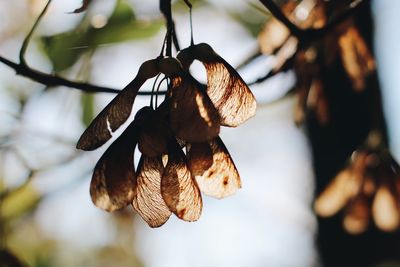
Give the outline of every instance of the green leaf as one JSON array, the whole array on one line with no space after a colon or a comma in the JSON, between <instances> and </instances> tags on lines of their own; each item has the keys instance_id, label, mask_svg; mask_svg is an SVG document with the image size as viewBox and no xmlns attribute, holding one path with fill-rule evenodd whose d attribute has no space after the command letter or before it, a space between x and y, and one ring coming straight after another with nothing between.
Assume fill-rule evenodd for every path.
<instances>
[{"instance_id":1,"label":"green leaf","mask_svg":"<svg viewBox=\"0 0 400 267\"><path fill-rule=\"evenodd\" d=\"M155 20L151 21L145 20L140 20L136 18L131 6L124 1L119 0L116 5L113 12L105 26L101 28L95 28L89 24L84 19L76 29L71 31L41 38L46 52L53 65L55 73L64 70L70 67L79 59L81 55L90 50L96 49L97 47L137 39L141 39L150 37L157 33L163 24L162 20Z\"/></svg>"},{"instance_id":2,"label":"green leaf","mask_svg":"<svg viewBox=\"0 0 400 267\"><path fill-rule=\"evenodd\" d=\"M93 94L89 94L85 93L81 95L81 100L83 109L82 114L82 121L86 127L89 126L95 115L94 112L94 96Z\"/></svg>"}]
</instances>

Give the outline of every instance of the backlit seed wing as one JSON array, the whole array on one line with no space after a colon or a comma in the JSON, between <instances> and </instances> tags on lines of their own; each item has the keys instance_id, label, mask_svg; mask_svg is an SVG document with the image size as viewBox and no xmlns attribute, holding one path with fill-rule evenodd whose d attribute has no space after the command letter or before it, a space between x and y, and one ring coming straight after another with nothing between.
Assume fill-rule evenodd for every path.
<instances>
[{"instance_id":1,"label":"backlit seed wing","mask_svg":"<svg viewBox=\"0 0 400 267\"><path fill-rule=\"evenodd\" d=\"M227 63L224 59L214 52L214 50L208 45L203 43L196 46L195 57L203 63L207 72L207 93L219 113L221 117L221 125L235 127L241 124L251 117L255 115L256 109L256 101L254 96L247 85L233 67Z\"/></svg>"},{"instance_id":2,"label":"backlit seed wing","mask_svg":"<svg viewBox=\"0 0 400 267\"><path fill-rule=\"evenodd\" d=\"M210 144L207 142L204 142L200 143L188 143L186 147L188 163L190 171L191 171L192 175L197 176L202 176L208 169L212 167L213 163L213 153L211 149Z\"/></svg>"},{"instance_id":3,"label":"backlit seed wing","mask_svg":"<svg viewBox=\"0 0 400 267\"><path fill-rule=\"evenodd\" d=\"M366 231L368 227L369 223L370 214L369 205L367 200L364 195L360 194L353 199L346 210L343 221L343 225L346 231L352 234L360 234Z\"/></svg>"},{"instance_id":4,"label":"backlit seed wing","mask_svg":"<svg viewBox=\"0 0 400 267\"><path fill-rule=\"evenodd\" d=\"M140 88L146 80L155 76L158 74L157 65L158 59L155 59L147 61L142 64L135 78L106 106L92 122L81 136L76 147L83 150L93 150L101 146L111 138L111 134L110 131L114 131L120 127L128 118L130 116L134 101Z\"/></svg>"},{"instance_id":5,"label":"backlit seed wing","mask_svg":"<svg viewBox=\"0 0 400 267\"><path fill-rule=\"evenodd\" d=\"M130 115L134 101L138 91L144 82L144 80L135 79L116 96L99 114L88 127L81 136L77 144L77 149L88 150L93 150L101 146L111 138L111 134L110 130L114 131L126 121Z\"/></svg>"},{"instance_id":6,"label":"backlit seed wing","mask_svg":"<svg viewBox=\"0 0 400 267\"><path fill-rule=\"evenodd\" d=\"M112 211L120 209L132 202L134 190L136 186L136 176L134 170L134 161L133 161L135 142L135 138L132 134L132 124L128 128L105 152L97 163L94 170L90 187L90 192L93 203L97 206L107 211Z\"/></svg>"},{"instance_id":7,"label":"backlit seed wing","mask_svg":"<svg viewBox=\"0 0 400 267\"><path fill-rule=\"evenodd\" d=\"M366 76L375 70L375 62L373 57L363 38L358 31L354 26L349 26L345 33L340 36L339 40L339 44L343 65L348 75L352 82L354 90L360 91L363 90L366 85Z\"/></svg>"},{"instance_id":8,"label":"backlit seed wing","mask_svg":"<svg viewBox=\"0 0 400 267\"><path fill-rule=\"evenodd\" d=\"M346 205L350 198L356 194L359 189L359 185L353 174L349 169L345 169L339 173L317 198L314 205L315 212L322 217L329 217L335 215L339 211Z\"/></svg>"},{"instance_id":9,"label":"backlit seed wing","mask_svg":"<svg viewBox=\"0 0 400 267\"><path fill-rule=\"evenodd\" d=\"M161 192L161 179L164 169L161 158L162 156L150 158L142 155L137 171L137 185L132 204L134 208L147 223L151 227L158 227L164 224L169 218L171 214L162 197Z\"/></svg>"},{"instance_id":10,"label":"backlit seed wing","mask_svg":"<svg viewBox=\"0 0 400 267\"><path fill-rule=\"evenodd\" d=\"M241 182L239 174L231 157L227 149L220 138L218 137L208 143L208 147L211 149L212 157L212 164L200 175L195 174L196 181L202 193L218 198L223 198L234 194L241 186ZM196 156L199 150L192 147L188 149L187 157L192 170L196 168L196 165L204 163L203 157ZM202 153L204 154L206 148L202 148Z\"/></svg>"},{"instance_id":11,"label":"backlit seed wing","mask_svg":"<svg viewBox=\"0 0 400 267\"><path fill-rule=\"evenodd\" d=\"M141 131L139 135L138 146L140 152L148 157L154 157L159 156L165 153L167 149L168 131L168 126L164 120L160 116L156 111L152 110L150 115L143 124Z\"/></svg>"},{"instance_id":12,"label":"backlit seed wing","mask_svg":"<svg viewBox=\"0 0 400 267\"><path fill-rule=\"evenodd\" d=\"M387 186L383 185L378 188L378 189L375 195L372 206L372 212L375 223L378 228L384 231L392 231L396 230L399 226L400 222L399 207L396 199L394 194L390 190Z\"/></svg>"},{"instance_id":13,"label":"backlit seed wing","mask_svg":"<svg viewBox=\"0 0 400 267\"><path fill-rule=\"evenodd\" d=\"M170 121L171 127L177 138L179 138L189 142L201 142L210 140L219 134L220 126L220 118L217 111L208 96L199 89L197 82L189 76L184 77L180 76L172 79L172 90L170 114Z\"/></svg>"},{"instance_id":14,"label":"backlit seed wing","mask_svg":"<svg viewBox=\"0 0 400 267\"><path fill-rule=\"evenodd\" d=\"M200 192L195 180L193 178L187 164L185 156L179 145L175 143L169 148L168 161L163 174L161 182L161 192L164 200L170 210L178 217L186 221L195 221L199 219L202 209L202 200Z\"/></svg>"}]
</instances>

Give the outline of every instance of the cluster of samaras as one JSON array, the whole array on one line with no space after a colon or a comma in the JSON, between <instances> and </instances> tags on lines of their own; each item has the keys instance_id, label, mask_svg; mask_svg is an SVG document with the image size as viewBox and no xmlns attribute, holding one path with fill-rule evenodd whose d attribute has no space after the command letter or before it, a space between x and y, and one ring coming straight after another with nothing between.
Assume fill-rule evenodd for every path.
<instances>
[{"instance_id":1,"label":"cluster of samaras","mask_svg":"<svg viewBox=\"0 0 400 267\"><path fill-rule=\"evenodd\" d=\"M315 202L315 210L320 216L327 217L337 214L339 211L344 210L343 227L350 233L357 234L362 233L368 229L370 218L372 217L375 224L378 228L384 231L394 231L400 227L400 167L392 157L387 149L379 143L379 135L372 131L368 139L367 145L355 151L352 156L349 164L341 171L336 176L333 180L320 195Z\"/></svg>"},{"instance_id":2,"label":"cluster of samaras","mask_svg":"<svg viewBox=\"0 0 400 267\"><path fill-rule=\"evenodd\" d=\"M272 70L271 74L277 73L293 67L297 79L295 89L298 93L298 100L294 116L297 124L301 124L309 113L314 113L320 124L329 124L330 116L330 103L327 97L324 73L329 71L335 66L337 57L341 59L341 65L349 80L351 89L357 92L363 91L366 87L369 77L376 69L374 58L368 46L359 31L353 19L349 19L332 29L328 34L305 42L291 35L288 29L277 18L272 18L264 27L258 37L259 42L262 53L275 56L276 60ZM328 23L327 5L332 4L322 0L304 0L297 3L291 1L282 6L283 12L302 29L316 29L324 27ZM340 1L330 1L336 4Z\"/></svg>"},{"instance_id":3,"label":"cluster of samaras","mask_svg":"<svg viewBox=\"0 0 400 267\"><path fill-rule=\"evenodd\" d=\"M161 74L165 75L170 81L166 97L157 108L145 107L138 111L133 121L126 129L109 147L95 166L90 188L91 197L95 205L107 211L114 211L131 204L134 208L151 227L158 227L167 221L171 213L186 221L195 221L200 217L202 209L202 200L200 192L219 198L231 195L241 186L239 174L227 150L219 136L220 126L236 127L255 114L256 104L253 94L238 73L207 44L197 44L183 50L176 57L158 58L144 62L141 66L136 77L111 101L89 126L78 141L77 148L88 150L96 149L110 139L113 132L127 120L130 115L136 95L145 81ZM202 62L207 72L207 86L203 86L190 75L189 68L194 59ZM139 165L135 171L133 155L137 144L141 155Z\"/></svg>"}]
</instances>

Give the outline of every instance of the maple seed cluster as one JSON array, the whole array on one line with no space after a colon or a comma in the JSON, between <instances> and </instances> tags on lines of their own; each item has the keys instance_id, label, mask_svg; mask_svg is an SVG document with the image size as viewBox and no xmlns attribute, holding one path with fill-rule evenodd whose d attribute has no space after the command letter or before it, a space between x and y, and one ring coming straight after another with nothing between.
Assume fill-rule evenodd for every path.
<instances>
[{"instance_id":1,"label":"maple seed cluster","mask_svg":"<svg viewBox=\"0 0 400 267\"><path fill-rule=\"evenodd\" d=\"M297 124L302 124L310 112L314 113L320 125L327 125L330 121L330 108L327 93L329 87L325 83L324 74L335 66L337 57L341 59L341 66L346 73L352 88L355 92L362 92L366 87L369 78L376 69L375 61L371 52L353 20L349 19L336 27L329 33L306 44L302 43L299 39L291 35L290 31L277 19L273 16L265 25L258 37L260 49L263 54L275 56L275 61L271 75L293 68L296 75L296 82L295 89L298 93L298 100L295 110L294 119ZM316 29L324 27L328 23L327 8L328 3L322 0L318 0L310 6L310 1L302 1L298 4L291 1L283 5L282 10L285 15L303 29ZM308 14L304 18L304 10Z\"/></svg>"},{"instance_id":2,"label":"maple seed cluster","mask_svg":"<svg viewBox=\"0 0 400 267\"><path fill-rule=\"evenodd\" d=\"M358 149L354 152L348 165L342 170L337 175L321 194L317 198L315 204L315 210L317 214L323 217L329 217L334 215L343 209L344 213L343 224L345 230L352 234L360 234L365 232L368 228L371 216L377 228L384 231L394 231L400 227L400 167L390 154L387 148L382 145L376 146L371 144L375 143L378 138L376 133L372 132L369 137L369 145Z\"/></svg>"},{"instance_id":3,"label":"maple seed cluster","mask_svg":"<svg viewBox=\"0 0 400 267\"><path fill-rule=\"evenodd\" d=\"M148 80L162 74L170 80L165 100L157 107L144 107L137 112L134 119L121 135L111 144L96 164L90 187L90 194L95 205L107 211L114 211L125 207L130 204L151 227L158 227L165 223L173 212L181 220L196 221L200 217L202 209L202 200L200 191L215 198L223 198L236 192L241 186L240 177L228 151L219 136L220 126L236 127L254 115L256 108L256 103L253 95L239 74L207 44L197 44L180 51L176 58L162 57L143 62L135 78L106 106L87 128L78 141L77 148L85 150L94 150L108 141L112 135L130 116L136 95L143 84ZM202 61L207 73L207 86L202 85L190 75L189 68L194 60ZM141 155L138 166L135 171L133 156L137 144Z\"/></svg>"}]
</instances>

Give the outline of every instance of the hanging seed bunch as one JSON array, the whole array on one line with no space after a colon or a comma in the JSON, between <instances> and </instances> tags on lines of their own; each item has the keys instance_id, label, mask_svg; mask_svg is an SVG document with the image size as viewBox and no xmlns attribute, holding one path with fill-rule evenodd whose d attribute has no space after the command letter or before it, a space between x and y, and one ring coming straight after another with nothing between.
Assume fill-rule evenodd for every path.
<instances>
[{"instance_id":1,"label":"hanging seed bunch","mask_svg":"<svg viewBox=\"0 0 400 267\"><path fill-rule=\"evenodd\" d=\"M124 88L100 113L83 133L77 145L78 149L91 150L98 148L110 139L113 132L121 126L130 116L136 95L145 81L161 74L169 80L167 93L163 102L158 107L146 106L137 112L134 119L121 135L112 143L96 164L90 187L90 193L94 204L107 211L114 211L125 207L130 204L151 227L158 227L165 223L173 212L181 220L196 221L200 217L202 209L201 192L217 198L223 198L233 194L241 187L240 176L228 151L219 136L220 126L236 127L254 115L256 107L254 96L238 73L207 44L197 44L181 51L176 58L168 57L160 57L143 63L133 81ZM203 85L190 75L189 68L194 59L203 63L207 72L207 85ZM142 154L136 169L133 159L136 145Z\"/></svg>"},{"instance_id":2,"label":"hanging seed bunch","mask_svg":"<svg viewBox=\"0 0 400 267\"><path fill-rule=\"evenodd\" d=\"M321 125L329 123L329 102L326 96L324 81L322 74L332 67L337 57L341 58L342 67L345 71L350 82L352 90L359 92L364 90L369 75L375 71L375 62L371 52L352 19L348 19L332 29L329 33L319 37L307 36L302 39L292 35L288 29L279 21L275 18L271 18L265 25L258 37L261 53L275 56L275 63L269 76L293 68L297 78L294 90L298 93L298 100L294 115L295 123L300 124L305 120L307 112L313 112ZM327 23L328 19L326 7L327 3L321 0L302 0L297 5L291 1L282 6L282 10L290 20L303 29L316 29L324 27Z\"/></svg>"},{"instance_id":3,"label":"hanging seed bunch","mask_svg":"<svg viewBox=\"0 0 400 267\"><path fill-rule=\"evenodd\" d=\"M337 174L326 188L317 198L315 202L315 210L318 215L324 217L330 217L342 211L343 215L343 225L345 230L352 234L359 234L364 232L369 228L371 218L379 230L390 232L398 229L400 225L400 168L389 152L381 142L381 135L376 132L371 132L365 145L354 152L347 166Z\"/></svg>"}]
</instances>

